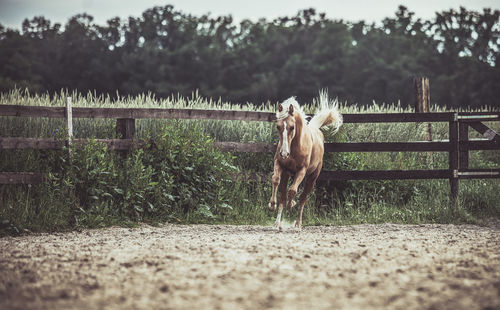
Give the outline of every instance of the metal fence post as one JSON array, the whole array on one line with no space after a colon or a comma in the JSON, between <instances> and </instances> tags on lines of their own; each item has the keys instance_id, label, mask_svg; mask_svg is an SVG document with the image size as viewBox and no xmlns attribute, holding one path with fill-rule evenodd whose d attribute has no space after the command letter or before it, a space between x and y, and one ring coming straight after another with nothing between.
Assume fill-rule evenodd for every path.
<instances>
[{"instance_id":1,"label":"metal fence post","mask_svg":"<svg viewBox=\"0 0 500 310\"><path fill-rule=\"evenodd\" d=\"M71 145L71 141L73 136L73 131L72 112L72 99L71 97L67 97L66 100L66 112L67 130L67 134L69 147Z\"/></svg>"},{"instance_id":2,"label":"metal fence post","mask_svg":"<svg viewBox=\"0 0 500 310\"><path fill-rule=\"evenodd\" d=\"M72 146L73 132L72 111L72 98L67 96L66 101L66 112L67 132L67 139L68 153L69 159L71 162L72 154Z\"/></svg>"},{"instance_id":3,"label":"metal fence post","mask_svg":"<svg viewBox=\"0 0 500 310\"><path fill-rule=\"evenodd\" d=\"M456 113L451 113L451 119L449 123L449 138L450 148L449 153L450 187L450 202L453 208L458 209L459 180L458 176L459 162L459 152L458 117L458 113L454 112Z\"/></svg>"}]
</instances>

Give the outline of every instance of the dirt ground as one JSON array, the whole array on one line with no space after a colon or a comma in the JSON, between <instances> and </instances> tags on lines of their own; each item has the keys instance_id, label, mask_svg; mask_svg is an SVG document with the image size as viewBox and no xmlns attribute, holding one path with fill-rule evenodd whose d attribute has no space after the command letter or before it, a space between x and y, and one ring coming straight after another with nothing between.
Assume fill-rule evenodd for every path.
<instances>
[{"instance_id":1,"label":"dirt ground","mask_svg":"<svg viewBox=\"0 0 500 310\"><path fill-rule=\"evenodd\" d=\"M291 228L278 232L271 227L253 226L164 225L160 227L142 226L138 228L113 228L66 233L46 234L0 238L0 309L276 309L471 309L500 309L500 225L494 223L486 227L467 225L396 225L392 224L333 227L305 227L300 233Z\"/></svg>"}]
</instances>

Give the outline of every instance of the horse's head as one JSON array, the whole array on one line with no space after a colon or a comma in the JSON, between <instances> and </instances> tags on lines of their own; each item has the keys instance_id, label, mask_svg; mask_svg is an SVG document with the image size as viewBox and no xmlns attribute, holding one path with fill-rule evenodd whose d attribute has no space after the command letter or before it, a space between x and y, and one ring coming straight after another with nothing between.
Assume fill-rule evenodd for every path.
<instances>
[{"instance_id":1,"label":"horse's head","mask_svg":"<svg viewBox=\"0 0 500 310\"><path fill-rule=\"evenodd\" d=\"M296 120L294 116L294 106L291 104L287 105L279 104L278 109L276 126L279 134L280 141L279 146L280 144L279 154L282 158L287 159L290 155L290 147L291 143L295 136L296 130Z\"/></svg>"}]
</instances>

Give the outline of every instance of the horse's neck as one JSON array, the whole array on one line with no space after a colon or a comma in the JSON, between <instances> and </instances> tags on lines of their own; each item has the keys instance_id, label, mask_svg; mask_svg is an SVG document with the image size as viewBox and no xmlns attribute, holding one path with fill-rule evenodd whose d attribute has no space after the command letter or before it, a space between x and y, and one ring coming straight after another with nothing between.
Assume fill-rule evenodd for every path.
<instances>
[{"instance_id":1,"label":"horse's neck","mask_svg":"<svg viewBox=\"0 0 500 310\"><path fill-rule=\"evenodd\" d=\"M296 135L292 142L292 144L296 143L294 144L300 145L304 139L306 139L309 128L308 129L307 125L300 115L296 115L295 117L296 123Z\"/></svg>"}]
</instances>

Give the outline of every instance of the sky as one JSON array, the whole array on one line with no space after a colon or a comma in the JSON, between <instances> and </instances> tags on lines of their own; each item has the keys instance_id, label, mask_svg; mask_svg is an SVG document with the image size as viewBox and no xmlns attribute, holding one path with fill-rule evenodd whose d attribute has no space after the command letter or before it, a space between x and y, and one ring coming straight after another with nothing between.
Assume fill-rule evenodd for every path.
<instances>
[{"instance_id":1,"label":"sky","mask_svg":"<svg viewBox=\"0 0 500 310\"><path fill-rule=\"evenodd\" d=\"M419 17L423 19L430 19L434 17L436 11L443 11L451 8L458 9L461 5L468 9L480 11L484 8L500 9L500 0L421 0L417 1L401 0L245 0L172 0L168 1L152 0L0 0L0 24L6 27L20 29L22 22L26 17L30 19L36 16L43 16L51 21L60 23L64 25L70 17L80 13L87 13L93 16L96 23L103 25L110 19L117 16L124 19L130 16L139 16L147 9L157 5L161 6L171 4L179 11L196 15L200 15L209 13L213 16L232 15L236 23L246 18L255 21L263 17L269 20L281 16L294 16L299 10L313 7L319 12L323 12L331 19L341 19L349 21L355 21L364 20L368 22L379 22L385 18L393 16L400 4L405 5Z\"/></svg>"}]
</instances>

